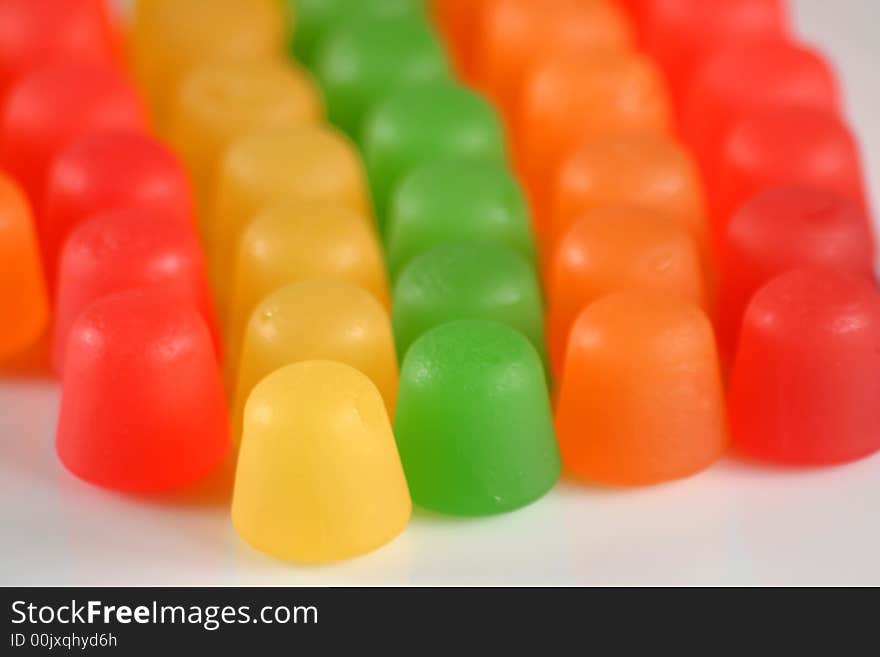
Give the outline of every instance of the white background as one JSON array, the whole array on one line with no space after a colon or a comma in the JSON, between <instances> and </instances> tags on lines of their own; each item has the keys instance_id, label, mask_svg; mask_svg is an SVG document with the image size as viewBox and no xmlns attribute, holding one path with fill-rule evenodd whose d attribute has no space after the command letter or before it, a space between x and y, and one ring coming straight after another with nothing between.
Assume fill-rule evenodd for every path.
<instances>
[{"instance_id":1,"label":"white background","mask_svg":"<svg viewBox=\"0 0 880 657\"><path fill-rule=\"evenodd\" d=\"M333 566L305 567L286 564L257 553L241 542L232 529L228 509L229 469L189 492L158 500L134 499L91 487L64 471L55 456L53 442L59 395L57 386L47 382L0 381L0 584L55 585L424 584L880 584L880 455L851 465L831 469L793 470L764 467L727 458L706 472L685 481L639 490L602 489L563 480L549 496L529 508L500 517L470 520L451 519L416 511L407 531L388 546L366 557ZM847 93L849 113L862 144L869 174L880 171L880 84L877 80L879 5L873 0L792 0L791 5L800 34L823 49L838 68ZM869 175L876 208L878 180Z\"/></svg>"}]
</instances>

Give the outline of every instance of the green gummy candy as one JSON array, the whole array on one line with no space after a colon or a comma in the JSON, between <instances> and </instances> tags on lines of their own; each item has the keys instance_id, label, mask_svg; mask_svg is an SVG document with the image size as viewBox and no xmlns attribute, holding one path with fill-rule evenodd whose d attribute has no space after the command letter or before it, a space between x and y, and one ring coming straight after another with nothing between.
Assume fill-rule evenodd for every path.
<instances>
[{"instance_id":1,"label":"green gummy candy","mask_svg":"<svg viewBox=\"0 0 880 657\"><path fill-rule=\"evenodd\" d=\"M561 463L555 437L548 394L540 359L529 341L518 332L500 323L478 320L460 320L437 327L422 336L411 347L403 361L394 430L413 501L423 508L454 515L485 515L509 511L531 503L548 492L559 478Z\"/></svg>"},{"instance_id":2,"label":"green gummy candy","mask_svg":"<svg viewBox=\"0 0 880 657\"><path fill-rule=\"evenodd\" d=\"M470 319L491 320L508 325L527 337L546 364L546 359L541 292L535 271L531 263L519 254L504 247L471 243L458 243L438 246L414 258L402 272L394 288L392 323L399 356L403 357L417 338L434 327L455 320Z\"/></svg>"},{"instance_id":3,"label":"green gummy candy","mask_svg":"<svg viewBox=\"0 0 880 657\"><path fill-rule=\"evenodd\" d=\"M490 104L478 94L450 81L443 81L430 85L419 85L400 88L375 106L364 121L361 144L375 202L380 225L383 229L393 188L405 176L420 165L436 160L467 160L502 163L506 160L505 138L499 119Z\"/></svg>"},{"instance_id":4,"label":"green gummy candy","mask_svg":"<svg viewBox=\"0 0 880 657\"><path fill-rule=\"evenodd\" d=\"M526 201L519 185L504 164L451 160L442 160L428 163L412 171L396 188L391 200L385 232L389 270L393 279L413 257L437 245L450 242L467 241L504 245L520 253L531 262L535 262L535 250Z\"/></svg>"},{"instance_id":5,"label":"green gummy candy","mask_svg":"<svg viewBox=\"0 0 880 657\"><path fill-rule=\"evenodd\" d=\"M424 15L425 9L425 0L285 0L294 26L291 52L296 59L309 66L313 63L314 54L324 36L338 25L351 18L368 17L390 17L407 14Z\"/></svg>"},{"instance_id":6,"label":"green gummy candy","mask_svg":"<svg viewBox=\"0 0 880 657\"><path fill-rule=\"evenodd\" d=\"M423 17L411 14L404 14L397 16L366 16L345 21L327 34L318 47L314 57L313 72L325 95L330 120L353 138L358 136L363 119L370 108L390 92L402 86L444 80L450 77L448 60L440 42L429 22Z\"/></svg>"}]
</instances>

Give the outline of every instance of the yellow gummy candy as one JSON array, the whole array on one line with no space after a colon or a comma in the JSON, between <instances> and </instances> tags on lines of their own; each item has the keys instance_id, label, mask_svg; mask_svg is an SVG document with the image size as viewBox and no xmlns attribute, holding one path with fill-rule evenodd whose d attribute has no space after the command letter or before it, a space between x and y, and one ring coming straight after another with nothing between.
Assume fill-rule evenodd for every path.
<instances>
[{"instance_id":1,"label":"yellow gummy candy","mask_svg":"<svg viewBox=\"0 0 880 657\"><path fill-rule=\"evenodd\" d=\"M209 241L211 245L210 258L212 281L217 298L222 301L229 295L230 270L243 231L259 211L279 201L288 200L312 200L329 201L348 207L366 217L371 217L371 207L363 167L357 150L345 136L329 127L302 125L294 127L271 127L252 132L232 144L221 161Z\"/></svg>"},{"instance_id":2,"label":"yellow gummy candy","mask_svg":"<svg viewBox=\"0 0 880 657\"><path fill-rule=\"evenodd\" d=\"M240 438L245 401L254 387L261 379L282 366L306 360L325 359L346 363L368 376L377 387L384 400L389 416L393 416L398 384L398 367L390 320L386 309L367 291L345 282L329 279L312 279L288 285L272 293L257 306L248 323L241 355L235 398L233 434L236 441Z\"/></svg>"},{"instance_id":3,"label":"yellow gummy candy","mask_svg":"<svg viewBox=\"0 0 880 657\"><path fill-rule=\"evenodd\" d=\"M386 308L391 304L381 247L369 218L346 207L331 203L290 201L271 207L257 215L242 235L232 281L226 324L227 385L235 382L245 327L255 308L266 296L289 283L314 278L331 278L346 281L367 290Z\"/></svg>"},{"instance_id":4,"label":"yellow gummy candy","mask_svg":"<svg viewBox=\"0 0 880 657\"><path fill-rule=\"evenodd\" d=\"M411 514L410 497L385 406L377 389L367 377L348 365L327 361L310 361L286 366L258 383L247 402L232 505L232 521L239 535L256 549L287 560L310 563L334 561L362 555L384 545L403 530Z\"/></svg>"},{"instance_id":5,"label":"yellow gummy candy","mask_svg":"<svg viewBox=\"0 0 880 657\"><path fill-rule=\"evenodd\" d=\"M216 170L220 156L235 139L259 127L288 127L306 123L316 123L324 114L323 99L308 73L291 62L265 60L246 63L211 63L196 67L183 79L169 116L168 139L182 157L192 175L203 241L209 238L208 212L213 195Z\"/></svg>"},{"instance_id":6,"label":"yellow gummy candy","mask_svg":"<svg viewBox=\"0 0 880 657\"><path fill-rule=\"evenodd\" d=\"M138 0L135 10L130 43L131 65L140 87L146 94L157 126L161 130L166 121L170 102L175 96L182 77L193 67L206 62L219 61L241 62L272 58L282 59L289 20L281 3L275 0Z\"/></svg>"}]
</instances>

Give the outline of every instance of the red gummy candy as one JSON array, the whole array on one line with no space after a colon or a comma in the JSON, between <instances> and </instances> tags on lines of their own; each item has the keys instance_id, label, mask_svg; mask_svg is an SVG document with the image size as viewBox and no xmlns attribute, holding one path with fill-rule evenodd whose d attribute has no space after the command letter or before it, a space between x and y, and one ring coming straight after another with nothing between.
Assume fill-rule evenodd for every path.
<instances>
[{"instance_id":1,"label":"red gummy candy","mask_svg":"<svg viewBox=\"0 0 880 657\"><path fill-rule=\"evenodd\" d=\"M736 121L755 111L772 107L811 107L837 114L840 104L839 90L835 74L820 54L805 46L786 42L757 45L751 44L740 44L717 50L697 69L687 89L681 111L681 127L685 140L694 150L704 167L717 154L722 137ZM715 182L712 172L707 170L710 185Z\"/></svg>"},{"instance_id":2,"label":"red gummy candy","mask_svg":"<svg viewBox=\"0 0 880 657\"><path fill-rule=\"evenodd\" d=\"M38 67L61 62L115 62L117 53L114 34L103 0L1 0L0 5L0 99L4 96L10 87L19 79Z\"/></svg>"},{"instance_id":3,"label":"red gummy candy","mask_svg":"<svg viewBox=\"0 0 880 657\"><path fill-rule=\"evenodd\" d=\"M818 269L799 269L775 278L757 293L746 311L729 393L729 413L734 444L745 453L764 460L785 464L818 465L846 462L880 450L880 295L875 284L860 276Z\"/></svg>"},{"instance_id":4,"label":"red gummy candy","mask_svg":"<svg viewBox=\"0 0 880 657\"><path fill-rule=\"evenodd\" d=\"M764 110L750 114L735 124L724 139L717 164L718 176L710 202L716 236L721 235L732 214L745 202L756 194L772 187L795 184L812 186L836 192L846 197L863 209L867 208L858 148L847 126L834 114L808 107L788 108L783 107Z\"/></svg>"},{"instance_id":5,"label":"red gummy candy","mask_svg":"<svg viewBox=\"0 0 880 657\"><path fill-rule=\"evenodd\" d=\"M870 222L862 210L848 199L835 193L816 188L797 186L787 186L768 190L751 199L732 217L719 248L721 277L717 299L718 336L722 354L726 357L732 355L745 307L755 292L774 277L795 268L816 267L845 271L868 277L872 275L874 256L874 239Z\"/></svg>"},{"instance_id":6,"label":"red gummy candy","mask_svg":"<svg viewBox=\"0 0 880 657\"><path fill-rule=\"evenodd\" d=\"M0 119L0 165L17 179L36 210L39 222L48 169L54 157L73 140L94 132L113 130L146 130L147 121L144 106L128 80L117 70L110 66L79 64L63 64L41 69L22 79L9 91Z\"/></svg>"},{"instance_id":7,"label":"red gummy candy","mask_svg":"<svg viewBox=\"0 0 880 657\"><path fill-rule=\"evenodd\" d=\"M736 42L779 40L788 32L784 0L645 0L640 10L642 38L647 52L655 58L666 73L674 99L678 104L695 68L711 50L722 45Z\"/></svg>"},{"instance_id":8,"label":"red gummy candy","mask_svg":"<svg viewBox=\"0 0 880 657\"><path fill-rule=\"evenodd\" d=\"M75 475L95 485L126 492L154 492L183 486L204 476L222 461L229 447L228 419L219 370L208 330L201 315L188 304L170 303L166 295L155 292L131 291L102 298L83 312L70 330L56 447L62 463Z\"/></svg>"},{"instance_id":9,"label":"red gummy candy","mask_svg":"<svg viewBox=\"0 0 880 657\"><path fill-rule=\"evenodd\" d=\"M103 132L87 136L72 143L58 155L49 171L42 228L43 258L51 293L56 289L58 264L63 245L69 234L84 220L96 214L118 209L137 208L150 211L154 216L173 217L183 224L193 226L193 202L188 176L174 153L154 139L141 133L129 132Z\"/></svg>"},{"instance_id":10,"label":"red gummy candy","mask_svg":"<svg viewBox=\"0 0 880 657\"><path fill-rule=\"evenodd\" d=\"M169 303L181 303L190 305L201 313L211 331L215 348L219 349L221 342L213 310L202 253L194 229L169 216L145 209L131 209L100 214L83 223L71 233L62 254L55 317L53 347L53 368L62 374L68 337L71 327L81 312L93 302L110 294L138 288L159 288Z\"/></svg>"}]
</instances>

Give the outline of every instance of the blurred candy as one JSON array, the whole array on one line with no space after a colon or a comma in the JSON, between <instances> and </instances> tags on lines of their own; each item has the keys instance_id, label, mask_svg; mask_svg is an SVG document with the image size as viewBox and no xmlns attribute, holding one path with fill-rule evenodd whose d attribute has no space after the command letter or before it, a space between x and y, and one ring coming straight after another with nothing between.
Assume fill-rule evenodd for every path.
<instances>
[{"instance_id":1,"label":"blurred candy","mask_svg":"<svg viewBox=\"0 0 880 657\"><path fill-rule=\"evenodd\" d=\"M433 160L456 159L498 163L505 161L506 153L505 140L498 118L488 103L479 95L451 82L440 82L424 87L408 87L390 95L377 105L365 122L362 145L380 226L384 226L391 195L395 186L406 175L419 166Z\"/></svg>"},{"instance_id":2,"label":"blurred candy","mask_svg":"<svg viewBox=\"0 0 880 657\"><path fill-rule=\"evenodd\" d=\"M120 130L145 130L146 120L142 104L135 91L121 73L109 66L62 64L40 70L23 79L10 90L0 118L0 166L17 179L34 207L39 227L48 169L54 157L74 140L96 132Z\"/></svg>"},{"instance_id":3,"label":"blurred candy","mask_svg":"<svg viewBox=\"0 0 880 657\"><path fill-rule=\"evenodd\" d=\"M130 492L160 491L186 485L208 473L223 460L228 448L228 421L216 357L204 319L190 304L171 303L164 293L139 290L107 296L95 302L80 315L70 331L56 446L62 463L78 477L101 487Z\"/></svg>"},{"instance_id":4,"label":"blurred candy","mask_svg":"<svg viewBox=\"0 0 880 657\"><path fill-rule=\"evenodd\" d=\"M393 322L398 354L403 356L415 340L430 329L450 321L462 319L476 319L493 320L515 328L531 341L536 351L546 360L541 292L532 264L518 254L505 248L482 244L463 243L441 245L413 259L402 272L394 289Z\"/></svg>"},{"instance_id":5,"label":"blurred candy","mask_svg":"<svg viewBox=\"0 0 880 657\"><path fill-rule=\"evenodd\" d=\"M412 257L440 244L465 241L495 244L509 247L534 262L535 252L526 203L518 183L503 164L448 160L430 162L415 169L402 180L392 198L386 230L388 266L393 280Z\"/></svg>"},{"instance_id":6,"label":"blurred candy","mask_svg":"<svg viewBox=\"0 0 880 657\"><path fill-rule=\"evenodd\" d=\"M582 310L598 299L612 292L635 289L646 290L685 300L695 305L705 303L704 287L698 250L693 239L686 230L662 216L648 211L612 208L590 211L572 226L560 242L551 264L548 285L549 310L548 317L548 337L554 373L561 373L572 326Z\"/></svg>"},{"instance_id":7,"label":"blurred candy","mask_svg":"<svg viewBox=\"0 0 880 657\"><path fill-rule=\"evenodd\" d=\"M70 328L81 312L93 302L110 294L140 288L153 288L170 304L188 305L200 312L211 332L215 348L221 344L211 303L202 254L193 229L177 218L147 209L130 209L103 213L79 224L66 241L61 259L53 338L53 366L57 373L62 373Z\"/></svg>"},{"instance_id":8,"label":"blurred candy","mask_svg":"<svg viewBox=\"0 0 880 657\"><path fill-rule=\"evenodd\" d=\"M16 184L4 175L0 174L0 300L0 360L5 360L20 353L39 339L48 322L49 312L32 215L26 200Z\"/></svg>"},{"instance_id":9,"label":"blurred candy","mask_svg":"<svg viewBox=\"0 0 880 657\"><path fill-rule=\"evenodd\" d=\"M576 146L586 141L611 135L659 135L668 132L671 123L667 95L660 75L651 61L640 55L628 53L547 59L533 68L526 77L516 116L515 138L518 164L527 180L539 209L546 205L547 181L558 168L562 159Z\"/></svg>"},{"instance_id":10,"label":"blurred candy","mask_svg":"<svg viewBox=\"0 0 880 657\"><path fill-rule=\"evenodd\" d=\"M314 64L315 54L324 39L335 27L353 18L389 18L405 15L424 15L424 0L345 0L285 0L294 17L294 29L292 48L294 57L309 66Z\"/></svg>"},{"instance_id":11,"label":"blurred candy","mask_svg":"<svg viewBox=\"0 0 880 657\"><path fill-rule=\"evenodd\" d=\"M833 114L807 107L770 109L752 114L736 123L725 138L718 162L718 177L712 204L713 223L716 235L722 234L733 212L754 195L770 187L792 184L803 184L833 191L845 196L862 208L867 208L858 148L847 126Z\"/></svg>"},{"instance_id":12,"label":"blurred candy","mask_svg":"<svg viewBox=\"0 0 880 657\"><path fill-rule=\"evenodd\" d=\"M107 19L102 0L3 0L0 4L0 94L0 101L12 85L35 69L51 64L66 62L94 63L112 63L116 58L112 30Z\"/></svg>"},{"instance_id":13,"label":"blurred candy","mask_svg":"<svg viewBox=\"0 0 880 657\"><path fill-rule=\"evenodd\" d=\"M850 461L880 450L880 329L880 295L875 284L860 276L820 269L800 269L781 275L759 290L746 310L729 392L729 409L734 445L754 457L779 463L819 465Z\"/></svg>"},{"instance_id":14,"label":"blurred candy","mask_svg":"<svg viewBox=\"0 0 880 657\"><path fill-rule=\"evenodd\" d=\"M642 291L628 291L611 295L594 303L580 315L572 330L557 404L556 423L564 463L576 473L593 481L615 485L646 485L687 476L706 468L720 456L727 444L723 391L711 323L698 308L680 300Z\"/></svg>"},{"instance_id":15,"label":"blurred candy","mask_svg":"<svg viewBox=\"0 0 880 657\"><path fill-rule=\"evenodd\" d=\"M233 523L240 536L254 547L282 559L300 562L326 562L355 557L383 546L403 530L411 514L411 502L386 411L375 385L363 374L347 365L326 361L311 361L282 367L258 384L247 402L232 508Z\"/></svg>"},{"instance_id":16,"label":"blurred candy","mask_svg":"<svg viewBox=\"0 0 880 657\"><path fill-rule=\"evenodd\" d=\"M57 273L62 248L69 234L83 221L96 214L113 210L136 208L147 211L152 215L176 220L180 225L192 230L192 200L188 178L176 155L156 140L146 135L130 132L103 132L92 134L73 142L59 153L49 170L41 234L47 280L52 297L58 286Z\"/></svg>"},{"instance_id":17,"label":"blurred candy","mask_svg":"<svg viewBox=\"0 0 880 657\"><path fill-rule=\"evenodd\" d=\"M223 299L229 295L230 266L234 264L241 233L259 211L281 200L312 201L325 201L350 208L362 216L369 216L370 202L362 164L358 152L343 134L322 126L301 125L294 127L270 127L254 131L232 143L221 162L209 241L212 278L216 294Z\"/></svg>"},{"instance_id":18,"label":"blurred candy","mask_svg":"<svg viewBox=\"0 0 880 657\"><path fill-rule=\"evenodd\" d=\"M705 167L716 157L724 134L740 119L763 108L804 106L836 112L839 106L839 94L835 75L821 56L812 49L798 44L780 42L767 44L739 44L716 51L696 70L685 95L681 112L682 131L687 141ZM713 172L707 171L710 181L714 183Z\"/></svg>"},{"instance_id":19,"label":"blurred candy","mask_svg":"<svg viewBox=\"0 0 880 657\"><path fill-rule=\"evenodd\" d=\"M272 206L258 214L243 232L236 260L230 268L234 272L227 290L230 313L226 322L228 382L234 382L245 329L253 311L266 296L283 286L299 280L328 277L346 281L363 288L375 296L385 307L389 306L389 293L380 245L367 218L345 207L330 203L313 203L293 202Z\"/></svg>"},{"instance_id":20,"label":"blurred candy","mask_svg":"<svg viewBox=\"0 0 880 657\"><path fill-rule=\"evenodd\" d=\"M199 213L200 231L205 237L210 230L210 205L214 191L216 170L222 153L236 139L257 128L285 127L315 122L323 115L323 100L308 74L288 61L261 61L248 63L208 64L195 68L183 79L170 116L168 132L170 141L186 163L192 176Z\"/></svg>"},{"instance_id":21,"label":"blurred candy","mask_svg":"<svg viewBox=\"0 0 880 657\"><path fill-rule=\"evenodd\" d=\"M410 347L403 363L394 431L414 503L430 510L456 515L485 515L506 512L529 504L547 493L559 478L560 466L544 373L539 356L524 335L502 324L488 321L464 320L445 324L426 333Z\"/></svg>"},{"instance_id":22,"label":"blurred candy","mask_svg":"<svg viewBox=\"0 0 880 657\"><path fill-rule=\"evenodd\" d=\"M427 84L449 78L448 64L443 50L435 34L423 16L405 14L397 17L378 17L347 20L328 34L315 55L314 72L326 95L329 115L332 122L354 138L359 136L364 118L372 106L389 93L402 86L417 83Z\"/></svg>"},{"instance_id":23,"label":"blurred candy","mask_svg":"<svg viewBox=\"0 0 880 657\"><path fill-rule=\"evenodd\" d=\"M632 42L631 30L625 15L612 3L605 0L545 0L541 2L530 0L485 0L479 10L476 25L469 28L477 31L476 62L477 77L481 87L488 91L506 116L512 116L524 77L536 63L552 55L591 55L605 51L626 49Z\"/></svg>"},{"instance_id":24,"label":"blurred candy","mask_svg":"<svg viewBox=\"0 0 880 657\"><path fill-rule=\"evenodd\" d=\"M787 20L784 0L646 0L641 28L644 45L648 53L658 61L666 74L676 104L680 104L694 70L704 61L710 51L728 44L749 42L783 40L787 33Z\"/></svg>"},{"instance_id":25,"label":"blurred candy","mask_svg":"<svg viewBox=\"0 0 880 657\"><path fill-rule=\"evenodd\" d=\"M721 277L718 310L718 334L722 355L729 359L733 352L744 310L755 292L774 277L794 268L812 266L849 272L871 278L873 270L874 239L870 222L863 212L849 200L834 193L810 187L792 186L769 189L750 200L731 218L719 250Z\"/></svg>"},{"instance_id":26,"label":"blurred candy","mask_svg":"<svg viewBox=\"0 0 880 657\"><path fill-rule=\"evenodd\" d=\"M388 311L371 294L361 288L344 281L329 279L309 279L284 286L265 297L253 312L247 325L235 393L234 426L233 440L240 440L245 402L253 389L262 379L283 366L302 361L326 359L346 363L368 376L380 392L389 415L394 413L398 384L398 368Z\"/></svg>"},{"instance_id":27,"label":"blurred candy","mask_svg":"<svg viewBox=\"0 0 880 657\"><path fill-rule=\"evenodd\" d=\"M707 226L703 196L698 173L687 151L669 137L645 135L603 137L584 144L565 159L556 177L551 226L545 230L550 252L574 221L590 210L618 207L645 209L663 215L675 223L689 230L700 246L707 242Z\"/></svg>"},{"instance_id":28,"label":"blurred candy","mask_svg":"<svg viewBox=\"0 0 880 657\"><path fill-rule=\"evenodd\" d=\"M155 123L161 128L165 125L170 104L177 94L181 79L195 66L209 62L240 62L279 58L283 55L288 19L279 0L137 0L130 40L132 68L150 103Z\"/></svg>"}]
</instances>

